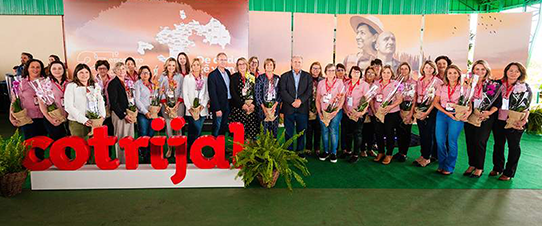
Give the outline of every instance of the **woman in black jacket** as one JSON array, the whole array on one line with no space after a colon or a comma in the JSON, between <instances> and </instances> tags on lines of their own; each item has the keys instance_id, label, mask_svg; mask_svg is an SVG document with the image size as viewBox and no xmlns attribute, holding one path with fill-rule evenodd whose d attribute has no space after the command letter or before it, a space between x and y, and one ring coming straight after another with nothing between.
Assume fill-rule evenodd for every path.
<instances>
[{"instance_id":1,"label":"woman in black jacket","mask_svg":"<svg viewBox=\"0 0 542 226\"><path fill-rule=\"evenodd\" d=\"M260 124L257 112L257 107L255 104L254 98L255 76L248 71L248 64L245 58L241 58L237 60L236 67L237 72L233 74L230 80L231 106L230 122L239 122L243 124L245 129L245 139L254 140L258 133Z\"/></svg>"}]
</instances>

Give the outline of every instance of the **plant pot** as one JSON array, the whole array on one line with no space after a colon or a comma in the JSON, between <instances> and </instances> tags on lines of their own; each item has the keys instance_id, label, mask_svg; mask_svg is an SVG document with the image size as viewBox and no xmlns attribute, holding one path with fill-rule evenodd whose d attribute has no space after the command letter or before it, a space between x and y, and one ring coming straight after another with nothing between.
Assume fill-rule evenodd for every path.
<instances>
[{"instance_id":1,"label":"plant pot","mask_svg":"<svg viewBox=\"0 0 542 226\"><path fill-rule=\"evenodd\" d=\"M33 120L28 116L27 111L28 110L24 109L16 113L12 113L14 118L20 122L19 126L22 126L33 123Z\"/></svg>"},{"instance_id":2,"label":"plant pot","mask_svg":"<svg viewBox=\"0 0 542 226\"><path fill-rule=\"evenodd\" d=\"M480 114L480 111L477 109L474 110L475 114L474 113L469 116L467 122L472 125L476 127L481 127L481 123L484 121L479 117L475 115L478 114Z\"/></svg>"},{"instance_id":3,"label":"plant pot","mask_svg":"<svg viewBox=\"0 0 542 226\"><path fill-rule=\"evenodd\" d=\"M60 109L56 109L47 113L49 114L49 115L55 119L60 120L58 121L64 122L66 121L66 117L63 115L61 110Z\"/></svg>"},{"instance_id":4,"label":"plant pot","mask_svg":"<svg viewBox=\"0 0 542 226\"><path fill-rule=\"evenodd\" d=\"M0 180L0 193L5 197L12 197L22 192L22 188L25 181L27 177L27 171L24 171L20 172L7 174L1 177Z\"/></svg>"},{"instance_id":5,"label":"plant pot","mask_svg":"<svg viewBox=\"0 0 542 226\"><path fill-rule=\"evenodd\" d=\"M176 110L175 111L174 107L172 107L166 106L165 109L166 107L166 112L169 118L172 119L177 118L178 114Z\"/></svg>"},{"instance_id":6,"label":"plant pot","mask_svg":"<svg viewBox=\"0 0 542 226\"><path fill-rule=\"evenodd\" d=\"M273 122L277 117L275 115L275 111L271 108L264 108L265 117L264 121L267 122Z\"/></svg>"},{"instance_id":7,"label":"plant pot","mask_svg":"<svg viewBox=\"0 0 542 226\"><path fill-rule=\"evenodd\" d=\"M456 105L458 104L454 105L455 113L455 117L461 119L465 118L469 112L469 108L468 106Z\"/></svg>"},{"instance_id":8,"label":"plant pot","mask_svg":"<svg viewBox=\"0 0 542 226\"><path fill-rule=\"evenodd\" d=\"M401 110L400 113L401 119L403 120L403 124L407 118L410 113L410 111L405 111ZM407 124L413 124L412 123L413 121L411 117L410 119L410 123ZM406 124L408 123L405 123Z\"/></svg>"},{"instance_id":9,"label":"plant pot","mask_svg":"<svg viewBox=\"0 0 542 226\"><path fill-rule=\"evenodd\" d=\"M269 183L265 183L262 178L261 175L258 175L257 178L261 186L265 188L270 188L274 187L277 181L279 176L279 172L276 170L274 170L273 173L273 177L271 182Z\"/></svg>"},{"instance_id":10,"label":"plant pot","mask_svg":"<svg viewBox=\"0 0 542 226\"><path fill-rule=\"evenodd\" d=\"M248 99L243 102L247 105L252 105L253 101L252 99ZM249 110L251 111L247 111L246 114L251 114L255 111Z\"/></svg>"},{"instance_id":11,"label":"plant pot","mask_svg":"<svg viewBox=\"0 0 542 226\"><path fill-rule=\"evenodd\" d=\"M382 123L384 123L385 119L385 117L387 113L385 113L384 108L380 107L382 108L379 108L375 114L376 118Z\"/></svg>"},{"instance_id":12,"label":"plant pot","mask_svg":"<svg viewBox=\"0 0 542 226\"><path fill-rule=\"evenodd\" d=\"M325 127L328 127L332 119L333 119L331 115L333 113L329 113L325 111L323 113L322 122L324 123Z\"/></svg>"},{"instance_id":13,"label":"plant pot","mask_svg":"<svg viewBox=\"0 0 542 226\"><path fill-rule=\"evenodd\" d=\"M195 121L199 120L200 118L201 109L198 105L198 107L189 109L189 112Z\"/></svg>"},{"instance_id":14,"label":"plant pot","mask_svg":"<svg viewBox=\"0 0 542 226\"><path fill-rule=\"evenodd\" d=\"M127 117L129 117L132 121L131 125L132 124L135 123L137 119L138 110L132 111L128 109L126 109Z\"/></svg>"},{"instance_id":15,"label":"plant pot","mask_svg":"<svg viewBox=\"0 0 542 226\"><path fill-rule=\"evenodd\" d=\"M150 117L154 119L157 118L158 118L158 114L160 110L161 107L159 106L151 106L153 105L149 106L149 109Z\"/></svg>"},{"instance_id":16,"label":"plant pot","mask_svg":"<svg viewBox=\"0 0 542 226\"><path fill-rule=\"evenodd\" d=\"M514 124L517 122L522 121L526 115L526 113L524 112L520 112L509 110L508 113L508 117L506 121L505 129L507 129L514 128Z\"/></svg>"},{"instance_id":17,"label":"plant pot","mask_svg":"<svg viewBox=\"0 0 542 226\"><path fill-rule=\"evenodd\" d=\"M317 118L317 114L315 112L309 111L309 120L316 120Z\"/></svg>"}]
</instances>

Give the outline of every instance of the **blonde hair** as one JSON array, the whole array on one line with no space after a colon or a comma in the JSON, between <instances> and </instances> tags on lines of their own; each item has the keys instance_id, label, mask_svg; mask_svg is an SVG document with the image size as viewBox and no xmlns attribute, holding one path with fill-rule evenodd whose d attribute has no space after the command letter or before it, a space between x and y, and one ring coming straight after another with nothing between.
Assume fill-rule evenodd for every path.
<instances>
[{"instance_id":1,"label":"blonde hair","mask_svg":"<svg viewBox=\"0 0 542 226\"><path fill-rule=\"evenodd\" d=\"M477 60L473 65L471 71L474 75L474 70L476 65L482 65L486 70L486 76L485 74L484 79L488 79L490 78L492 74L491 73L491 69L487 61L483 60Z\"/></svg>"},{"instance_id":2,"label":"blonde hair","mask_svg":"<svg viewBox=\"0 0 542 226\"><path fill-rule=\"evenodd\" d=\"M380 77L382 80L382 75L383 71L387 69L390 70L391 74L391 76L390 80L395 80L395 74L391 66L389 65L385 65L385 67L384 65L380 71Z\"/></svg>"},{"instance_id":3,"label":"blonde hair","mask_svg":"<svg viewBox=\"0 0 542 226\"><path fill-rule=\"evenodd\" d=\"M113 70L114 72L120 69L120 67L124 66L126 65L122 62L119 62L115 63L115 64L113 68Z\"/></svg>"},{"instance_id":4,"label":"blonde hair","mask_svg":"<svg viewBox=\"0 0 542 226\"><path fill-rule=\"evenodd\" d=\"M420 69L420 71L423 77L424 76L425 76L424 68L427 64L433 68L434 69L434 73L433 71L432 75L435 76L438 74L438 69L436 65L433 61L428 60L426 61L422 64L422 65Z\"/></svg>"},{"instance_id":5,"label":"blonde hair","mask_svg":"<svg viewBox=\"0 0 542 226\"><path fill-rule=\"evenodd\" d=\"M453 64L451 65L449 65L446 69L444 73L444 84L449 85L449 80L447 76L449 70L456 70L458 73L460 77L462 72L462 71L457 65ZM460 83L459 78L458 79L457 83L459 84ZM461 84L459 85L464 85L462 84Z\"/></svg>"},{"instance_id":6,"label":"blonde hair","mask_svg":"<svg viewBox=\"0 0 542 226\"><path fill-rule=\"evenodd\" d=\"M235 69L238 73L239 71L239 70L238 66L240 61L244 61L247 66L247 72L248 70L248 64L247 60L243 57L239 58L236 62Z\"/></svg>"},{"instance_id":7,"label":"blonde hair","mask_svg":"<svg viewBox=\"0 0 542 226\"><path fill-rule=\"evenodd\" d=\"M175 70L174 74L179 71L178 64L177 65L177 60L171 57L167 59L164 64L163 73L166 75L168 75L167 67L168 67L169 62L174 62L175 64Z\"/></svg>"}]
</instances>

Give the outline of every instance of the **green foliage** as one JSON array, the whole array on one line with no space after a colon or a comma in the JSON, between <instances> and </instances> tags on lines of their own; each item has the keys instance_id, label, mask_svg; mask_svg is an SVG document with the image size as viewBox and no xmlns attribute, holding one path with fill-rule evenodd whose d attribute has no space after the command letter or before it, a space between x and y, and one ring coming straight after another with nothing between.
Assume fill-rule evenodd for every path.
<instances>
[{"instance_id":1,"label":"green foliage","mask_svg":"<svg viewBox=\"0 0 542 226\"><path fill-rule=\"evenodd\" d=\"M191 107L196 108L200 106L200 101L198 97L196 97L195 99L194 97L193 106Z\"/></svg>"},{"instance_id":2,"label":"green foliage","mask_svg":"<svg viewBox=\"0 0 542 226\"><path fill-rule=\"evenodd\" d=\"M100 115L98 113L90 111L87 111L86 113L86 117L89 119L99 119L100 117Z\"/></svg>"},{"instance_id":3,"label":"green foliage","mask_svg":"<svg viewBox=\"0 0 542 226\"><path fill-rule=\"evenodd\" d=\"M12 105L13 113L17 113L23 110L21 103L21 102L20 98L16 98Z\"/></svg>"},{"instance_id":4,"label":"green foliage","mask_svg":"<svg viewBox=\"0 0 542 226\"><path fill-rule=\"evenodd\" d=\"M133 112L136 112L137 110L137 109L136 105L132 104L131 103L128 107L128 111L129 110Z\"/></svg>"},{"instance_id":5,"label":"green foliage","mask_svg":"<svg viewBox=\"0 0 542 226\"><path fill-rule=\"evenodd\" d=\"M55 110L58 109L58 108L54 102L52 104L47 106L47 112L50 112Z\"/></svg>"},{"instance_id":6,"label":"green foliage","mask_svg":"<svg viewBox=\"0 0 542 226\"><path fill-rule=\"evenodd\" d=\"M266 131L261 127L258 139L247 144L242 144L244 149L235 156L235 163L233 168L241 167L237 177L242 177L246 187L257 177L261 176L264 182L268 185L273 179L273 171L277 170L281 176L283 176L289 189L292 190L292 177L300 184L304 187L306 187L301 175L308 176L309 172L306 166L307 160L298 156L295 152L287 149L303 132L299 133L281 145L278 141L284 139L285 135L284 131L280 138L276 139L270 131Z\"/></svg>"},{"instance_id":7,"label":"green foliage","mask_svg":"<svg viewBox=\"0 0 542 226\"><path fill-rule=\"evenodd\" d=\"M527 132L532 134L541 135L542 135L542 107L538 106L531 110L529 114L528 122L527 127Z\"/></svg>"},{"instance_id":8,"label":"green foliage","mask_svg":"<svg viewBox=\"0 0 542 226\"><path fill-rule=\"evenodd\" d=\"M26 170L22 164L24 158L26 153L27 149L23 144L24 140L22 135L20 135L18 129L10 138L6 139L0 137L0 176L11 173L15 173L20 172Z\"/></svg>"}]
</instances>

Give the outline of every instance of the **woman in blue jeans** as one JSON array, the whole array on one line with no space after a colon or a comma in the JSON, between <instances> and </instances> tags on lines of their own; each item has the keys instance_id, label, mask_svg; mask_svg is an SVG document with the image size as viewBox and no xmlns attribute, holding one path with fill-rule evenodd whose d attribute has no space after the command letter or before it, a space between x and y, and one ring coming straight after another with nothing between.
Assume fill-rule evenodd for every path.
<instances>
[{"instance_id":1,"label":"woman in blue jeans","mask_svg":"<svg viewBox=\"0 0 542 226\"><path fill-rule=\"evenodd\" d=\"M146 136L152 137L154 135L154 131L151 128L151 120L152 122L151 114L148 109L149 109L151 101L153 87L151 70L148 66L144 65L139 70L140 79L135 83L134 88L134 97L135 102L138 112L137 118L138 134L139 137ZM149 147L145 148L140 148L140 155L143 159L142 163L150 163L150 148Z\"/></svg>"},{"instance_id":2,"label":"woman in blue jeans","mask_svg":"<svg viewBox=\"0 0 542 226\"><path fill-rule=\"evenodd\" d=\"M186 111L185 115L188 120L188 137L187 156L189 156L189 151L192 145L201 134L204 120L208 114L207 105L209 101L209 97L207 89L207 78L203 74L201 70L201 63L199 58L195 58L192 63L191 68L191 72L185 77L182 89L182 98L183 96Z\"/></svg>"},{"instance_id":3,"label":"woman in blue jeans","mask_svg":"<svg viewBox=\"0 0 542 226\"><path fill-rule=\"evenodd\" d=\"M339 126L342 116L342 108L344 101L344 91L345 87L343 81L340 79L336 78L335 71L335 66L332 64L328 64L325 68L326 79L322 80L318 84L316 100L316 106L320 121L321 128L324 147L324 151L320 154L319 159L325 161L329 156L331 163L337 163L337 158L336 154L338 146L339 136ZM331 136L331 148L329 145L329 139Z\"/></svg>"},{"instance_id":4,"label":"woman in blue jeans","mask_svg":"<svg viewBox=\"0 0 542 226\"><path fill-rule=\"evenodd\" d=\"M450 65L445 71L444 83L438 90L433 105L439 110L436 117L436 129L435 127L438 151L438 158L439 166L437 172L446 175L453 174L458 153L458 148L457 143L459 135L470 112L461 118L456 118L454 105L458 103L461 95L461 86L464 86L464 95L467 96L466 90L468 90L464 84L460 84L459 78L461 74L461 69L455 65ZM446 145L446 141L448 141L448 145Z\"/></svg>"}]
</instances>

